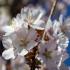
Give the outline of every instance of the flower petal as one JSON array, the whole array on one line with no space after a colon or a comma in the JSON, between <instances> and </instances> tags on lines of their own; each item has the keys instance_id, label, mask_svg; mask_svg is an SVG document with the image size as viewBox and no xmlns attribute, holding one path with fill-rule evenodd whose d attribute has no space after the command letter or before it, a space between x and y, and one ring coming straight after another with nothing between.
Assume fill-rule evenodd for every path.
<instances>
[{"instance_id":1,"label":"flower petal","mask_svg":"<svg viewBox=\"0 0 70 70\"><path fill-rule=\"evenodd\" d=\"M31 28L28 32L27 41L35 40L37 37L37 32L33 29Z\"/></svg>"},{"instance_id":2,"label":"flower petal","mask_svg":"<svg viewBox=\"0 0 70 70\"><path fill-rule=\"evenodd\" d=\"M2 57L7 60L12 59L14 59L15 58L14 53L14 48L8 48L10 49L6 50L2 53Z\"/></svg>"},{"instance_id":3,"label":"flower petal","mask_svg":"<svg viewBox=\"0 0 70 70\"><path fill-rule=\"evenodd\" d=\"M13 47L12 40L8 38L9 39L3 38L2 43L3 41L3 46L7 49Z\"/></svg>"},{"instance_id":4,"label":"flower petal","mask_svg":"<svg viewBox=\"0 0 70 70\"><path fill-rule=\"evenodd\" d=\"M4 37L5 36L7 36L13 33L14 33L14 28L13 28L10 26L3 26L2 29L5 33Z\"/></svg>"},{"instance_id":5,"label":"flower petal","mask_svg":"<svg viewBox=\"0 0 70 70\"><path fill-rule=\"evenodd\" d=\"M26 49L29 50L30 50L35 47L36 47L37 43L38 42L36 42L32 40L33 41L30 41L27 45Z\"/></svg>"},{"instance_id":6,"label":"flower petal","mask_svg":"<svg viewBox=\"0 0 70 70\"><path fill-rule=\"evenodd\" d=\"M27 54L29 52L25 49L24 49L19 53L18 54L18 55L23 56Z\"/></svg>"}]
</instances>

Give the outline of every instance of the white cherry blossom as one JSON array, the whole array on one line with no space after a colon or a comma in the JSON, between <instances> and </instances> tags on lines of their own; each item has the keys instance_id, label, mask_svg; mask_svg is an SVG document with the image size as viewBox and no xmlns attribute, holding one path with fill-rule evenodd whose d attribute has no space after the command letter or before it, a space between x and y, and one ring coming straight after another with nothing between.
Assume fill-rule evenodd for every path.
<instances>
[{"instance_id":1,"label":"white cherry blossom","mask_svg":"<svg viewBox=\"0 0 70 70\"><path fill-rule=\"evenodd\" d=\"M29 6L31 7L25 7L21 9L21 17L23 18L23 22L28 23L28 25L35 29L38 29L43 30L45 26L45 23L43 19L41 18L43 17L45 13L44 9L41 9L43 8L36 6L38 7L33 7Z\"/></svg>"}]
</instances>

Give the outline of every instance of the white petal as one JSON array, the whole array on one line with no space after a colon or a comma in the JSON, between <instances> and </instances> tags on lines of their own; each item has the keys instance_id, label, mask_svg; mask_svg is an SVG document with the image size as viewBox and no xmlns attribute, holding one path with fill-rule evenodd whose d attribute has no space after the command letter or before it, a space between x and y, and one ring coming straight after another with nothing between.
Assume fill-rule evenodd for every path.
<instances>
[{"instance_id":1,"label":"white petal","mask_svg":"<svg viewBox=\"0 0 70 70\"><path fill-rule=\"evenodd\" d=\"M30 41L27 46L26 49L29 50L33 48L37 45L37 42L34 41Z\"/></svg>"},{"instance_id":2,"label":"white petal","mask_svg":"<svg viewBox=\"0 0 70 70\"><path fill-rule=\"evenodd\" d=\"M64 43L68 44L69 42L69 40L68 40Z\"/></svg>"},{"instance_id":3,"label":"white petal","mask_svg":"<svg viewBox=\"0 0 70 70\"><path fill-rule=\"evenodd\" d=\"M36 23L38 24L34 24L33 23L32 28L40 30L43 30L44 29L46 24L45 24L44 20L40 20Z\"/></svg>"},{"instance_id":4,"label":"white petal","mask_svg":"<svg viewBox=\"0 0 70 70\"><path fill-rule=\"evenodd\" d=\"M62 26L63 20L63 15L61 14L59 18L59 21Z\"/></svg>"},{"instance_id":5,"label":"white petal","mask_svg":"<svg viewBox=\"0 0 70 70\"><path fill-rule=\"evenodd\" d=\"M63 48L67 48L68 46L68 44L60 44L60 47Z\"/></svg>"},{"instance_id":6,"label":"white petal","mask_svg":"<svg viewBox=\"0 0 70 70\"><path fill-rule=\"evenodd\" d=\"M21 49L23 50L19 53L18 54L18 55L23 56L27 54L29 52L25 49Z\"/></svg>"},{"instance_id":7,"label":"white petal","mask_svg":"<svg viewBox=\"0 0 70 70\"><path fill-rule=\"evenodd\" d=\"M57 69L60 70L60 67L62 63L63 56L63 54L60 58L59 62L57 66Z\"/></svg>"},{"instance_id":8,"label":"white petal","mask_svg":"<svg viewBox=\"0 0 70 70\"><path fill-rule=\"evenodd\" d=\"M17 31L16 32L17 38L24 39L25 39L28 34L28 29L27 29L23 27L24 28L22 28Z\"/></svg>"},{"instance_id":9,"label":"white petal","mask_svg":"<svg viewBox=\"0 0 70 70\"><path fill-rule=\"evenodd\" d=\"M10 26L3 26L2 29L5 33L4 37L5 36L12 34L14 32L14 28L13 28Z\"/></svg>"},{"instance_id":10,"label":"white petal","mask_svg":"<svg viewBox=\"0 0 70 70\"><path fill-rule=\"evenodd\" d=\"M59 43L59 39L57 39L56 44L58 44Z\"/></svg>"},{"instance_id":11,"label":"white petal","mask_svg":"<svg viewBox=\"0 0 70 70\"><path fill-rule=\"evenodd\" d=\"M25 61L25 57L21 56L17 56L17 57L14 61L15 63L20 65L24 63Z\"/></svg>"},{"instance_id":12,"label":"white petal","mask_svg":"<svg viewBox=\"0 0 70 70\"><path fill-rule=\"evenodd\" d=\"M22 27L23 22L20 18L18 21L15 17L12 25L13 26L19 29L20 28Z\"/></svg>"},{"instance_id":13,"label":"white petal","mask_svg":"<svg viewBox=\"0 0 70 70\"><path fill-rule=\"evenodd\" d=\"M13 40L4 38L2 42L3 42L3 46L7 49L13 47L12 42L12 41Z\"/></svg>"},{"instance_id":14,"label":"white petal","mask_svg":"<svg viewBox=\"0 0 70 70\"><path fill-rule=\"evenodd\" d=\"M44 28L34 25L31 25L29 26L35 29L42 30L44 30Z\"/></svg>"},{"instance_id":15,"label":"white petal","mask_svg":"<svg viewBox=\"0 0 70 70\"><path fill-rule=\"evenodd\" d=\"M60 53L61 55L62 49L61 47L58 47L58 54L57 52L58 56Z\"/></svg>"},{"instance_id":16,"label":"white petal","mask_svg":"<svg viewBox=\"0 0 70 70\"><path fill-rule=\"evenodd\" d=\"M7 60L12 59L14 59L15 58L14 53L14 48L8 48L10 49L6 50L2 53L2 57Z\"/></svg>"},{"instance_id":17,"label":"white petal","mask_svg":"<svg viewBox=\"0 0 70 70\"><path fill-rule=\"evenodd\" d=\"M55 36L60 29L60 22L59 22L56 20L53 21L54 24L53 25L54 34Z\"/></svg>"},{"instance_id":18,"label":"white petal","mask_svg":"<svg viewBox=\"0 0 70 70\"><path fill-rule=\"evenodd\" d=\"M44 12L41 12L33 24L37 24L40 19L41 19L44 14Z\"/></svg>"},{"instance_id":19,"label":"white petal","mask_svg":"<svg viewBox=\"0 0 70 70\"><path fill-rule=\"evenodd\" d=\"M44 44L47 42L44 40L42 40L41 43Z\"/></svg>"},{"instance_id":20,"label":"white petal","mask_svg":"<svg viewBox=\"0 0 70 70\"><path fill-rule=\"evenodd\" d=\"M27 39L28 41L35 40L37 37L37 32L33 29L31 28L28 33Z\"/></svg>"}]
</instances>

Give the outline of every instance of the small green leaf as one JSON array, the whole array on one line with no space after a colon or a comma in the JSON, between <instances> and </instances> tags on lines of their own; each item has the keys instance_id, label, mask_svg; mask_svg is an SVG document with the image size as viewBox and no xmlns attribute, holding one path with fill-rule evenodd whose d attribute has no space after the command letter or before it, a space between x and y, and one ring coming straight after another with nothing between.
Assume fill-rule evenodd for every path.
<instances>
[{"instance_id":1,"label":"small green leaf","mask_svg":"<svg viewBox=\"0 0 70 70\"><path fill-rule=\"evenodd\" d=\"M36 59L35 62L36 60L36 65L41 65L41 64L40 60Z\"/></svg>"}]
</instances>

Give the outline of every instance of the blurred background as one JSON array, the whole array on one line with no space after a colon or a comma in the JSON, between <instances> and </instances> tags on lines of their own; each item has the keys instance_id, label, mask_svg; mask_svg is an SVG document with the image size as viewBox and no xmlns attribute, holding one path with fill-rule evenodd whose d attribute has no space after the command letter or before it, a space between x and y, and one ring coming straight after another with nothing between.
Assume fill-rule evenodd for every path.
<instances>
[{"instance_id":1,"label":"blurred background","mask_svg":"<svg viewBox=\"0 0 70 70\"><path fill-rule=\"evenodd\" d=\"M19 13L21 10L21 8L30 4L35 5L39 4L40 5L47 11L48 14L52 6L52 4L54 0L0 0L0 15L2 13L10 17L15 17L17 13ZM58 0L58 1L55 11L56 9L56 13L54 14L57 14L56 17L61 13L63 13L65 16L66 18L69 14L70 15L69 11L70 7L69 4L70 6L70 0Z\"/></svg>"}]
</instances>

